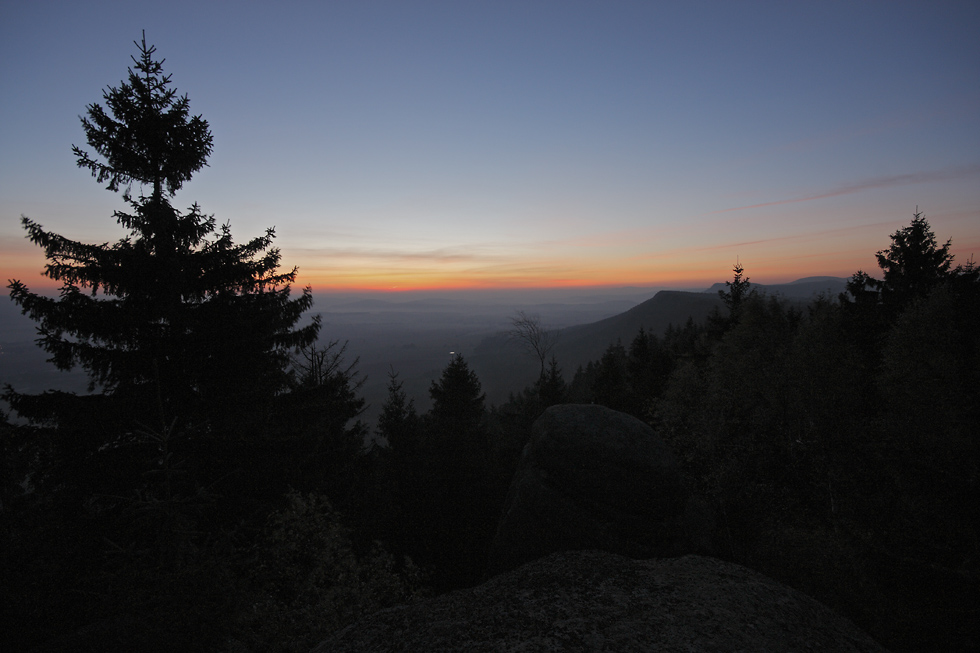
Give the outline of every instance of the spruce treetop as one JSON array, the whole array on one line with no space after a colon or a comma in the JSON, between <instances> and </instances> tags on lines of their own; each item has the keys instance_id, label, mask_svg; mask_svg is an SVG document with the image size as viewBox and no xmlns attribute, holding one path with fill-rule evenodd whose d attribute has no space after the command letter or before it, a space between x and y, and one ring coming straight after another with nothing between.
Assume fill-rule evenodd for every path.
<instances>
[{"instance_id":1,"label":"spruce treetop","mask_svg":"<svg viewBox=\"0 0 980 653\"><path fill-rule=\"evenodd\" d=\"M719 290L718 294L728 308L730 321L737 322L739 318L743 302L749 296L751 284L748 277L743 277L744 268L738 260L733 268L734 276L732 281L725 281L726 290Z\"/></svg>"},{"instance_id":2,"label":"spruce treetop","mask_svg":"<svg viewBox=\"0 0 980 653\"><path fill-rule=\"evenodd\" d=\"M924 295L936 285L950 276L953 257L949 252L951 240L940 246L929 224L917 209L909 226L900 229L891 235L892 243L888 249L877 252L876 259L884 275L882 290L886 295L892 295L904 299Z\"/></svg>"},{"instance_id":3,"label":"spruce treetop","mask_svg":"<svg viewBox=\"0 0 980 653\"><path fill-rule=\"evenodd\" d=\"M429 392L433 402L432 414L438 419L458 425L473 426L478 423L484 410L485 394L476 373L471 370L461 354L454 354L438 381L432 381Z\"/></svg>"},{"instance_id":4,"label":"spruce treetop","mask_svg":"<svg viewBox=\"0 0 980 653\"><path fill-rule=\"evenodd\" d=\"M163 60L154 59L155 47L146 45L145 31L141 43L136 43L140 57L131 57L135 66L128 69L128 81L104 91L103 96L111 116L98 103L87 106L88 117L81 118L87 141L100 158L96 158L77 146L72 147L79 168L88 168L99 183L108 182L107 189L115 192L123 185L129 190L133 182L151 186L153 195L159 199L164 190L171 196L205 164L212 150L212 135L207 122L200 115L189 117L189 101L186 95L178 97L170 85L172 76L163 74Z\"/></svg>"}]
</instances>

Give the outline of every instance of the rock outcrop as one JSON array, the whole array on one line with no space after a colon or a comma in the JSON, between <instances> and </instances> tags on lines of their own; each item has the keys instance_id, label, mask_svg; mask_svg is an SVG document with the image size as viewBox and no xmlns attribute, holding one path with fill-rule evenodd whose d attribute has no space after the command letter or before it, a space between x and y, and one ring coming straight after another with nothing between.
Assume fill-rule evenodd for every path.
<instances>
[{"instance_id":1,"label":"rock outcrop","mask_svg":"<svg viewBox=\"0 0 980 653\"><path fill-rule=\"evenodd\" d=\"M811 651L884 651L866 634L819 602L747 568L700 556L650 560L633 560L606 552L582 551L553 554L494 578L480 586L444 595L415 604L384 610L363 619L321 643L313 653L416 651Z\"/></svg>"},{"instance_id":2,"label":"rock outcrop","mask_svg":"<svg viewBox=\"0 0 980 653\"><path fill-rule=\"evenodd\" d=\"M647 424L625 414L597 405L562 405L549 408L536 422L513 479L491 551L489 569L491 576L555 551L596 549L637 557L653 557L691 551L683 546L682 519L687 502L679 463L660 437Z\"/></svg>"}]
</instances>

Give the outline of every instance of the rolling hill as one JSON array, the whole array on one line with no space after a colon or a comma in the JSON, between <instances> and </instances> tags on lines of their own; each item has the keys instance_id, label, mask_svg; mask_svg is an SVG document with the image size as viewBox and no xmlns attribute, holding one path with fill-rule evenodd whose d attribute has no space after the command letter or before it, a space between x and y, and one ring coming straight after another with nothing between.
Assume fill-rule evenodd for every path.
<instances>
[{"instance_id":1,"label":"rolling hill","mask_svg":"<svg viewBox=\"0 0 980 653\"><path fill-rule=\"evenodd\" d=\"M626 311L598 321L567 327L561 330L553 352L568 381L577 368L600 358L608 346L619 341L627 347L641 328L657 335L663 334L670 325L681 326L689 320L702 321L715 309L723 306L717 291L726 289L725 283L719 283L702 292L693 292L664 290ZM506 400L509 393L523 389L536 381L540 364L505 332L499 332L483 339L472 352L467 353L467 361L480 378L489 402L499 404ZM806 303L821 293L835 296L846 289L846 279L835 277L808 277L786 284L752 284L752 290L782 297L794 303Z\"/></svg>"}]
</instances>

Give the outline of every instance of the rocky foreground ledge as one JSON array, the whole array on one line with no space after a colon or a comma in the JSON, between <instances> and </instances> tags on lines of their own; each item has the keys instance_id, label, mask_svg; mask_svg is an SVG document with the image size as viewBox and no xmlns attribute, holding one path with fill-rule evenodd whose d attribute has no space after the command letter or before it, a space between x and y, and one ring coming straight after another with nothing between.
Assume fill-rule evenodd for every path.
<instances>
[{"instance_id":1,"label":"rocky foreground ledge","mask_svg":"<svg viewBox=\"0 0 980 653\"><path fill-rule=\"evenodd\" d=\"M785 651L808 652L885 650L861 630L817 601L747 568L706 557L692 555L669 559L634 560L618 555L595 551L558 552L493 578L478 587L450 593L411 605L387 609L364 618L320 644L313 653L378 651Z\"/></svg>"}]
</instances>

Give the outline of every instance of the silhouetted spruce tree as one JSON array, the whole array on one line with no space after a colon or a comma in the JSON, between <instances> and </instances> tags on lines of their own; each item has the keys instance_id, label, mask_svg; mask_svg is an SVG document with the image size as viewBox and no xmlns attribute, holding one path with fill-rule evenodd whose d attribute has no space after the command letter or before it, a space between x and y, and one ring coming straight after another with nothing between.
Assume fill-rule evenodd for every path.
<instances>
[{"instance_id":1,"label":"silhouetted spruce tree","mask_svg":"<svg viewBox=\"0 0 980 653\"><path fill-rule=\"evenodd\" d=\"M430 414L443 430L464 433L478 426L483 416L485 395L477 375L469 367L462 355L456 354L444 370L439 380L432 382L429 390L433 403Z\"/></svg>"},{"instance_id":2,"label":"silhouetted spruce tree","mask_svg":"<svg viewBox=\"0 0 980 653\"><path fill-rule=\"evenodd\" d=\"M408 398L403 389L403 382L398 380L398 374L392 370L389 374L388 395L382 407L382 412L378 419L377 433L386 440L390 450L400 457L416 457L419 451L420 439L419 417L416 411L413 400Z\"/></svg>"},{"instance_id":3,"label":"silhouetted spruce tree","mask_svg":"<svg viewBox=\"0 0 980 653\"><path fill-rule=\"evenodd\" d=\"M884 277L881 281L859 270L848 282L848 295L842 295L842 300L859 308L866 305L869 310L880 303L892 319L913 300L923 298L939 285L955 277L974 274L973 264L952 268L953 256L949 251L951 240L940 246L928 222L917 209L909 226L900 229L891 235L892 243L888 248L877 252L876 259Z\"/></svg>"},{"instance_id":4,"label":"silhouetted spruce tree","mask_svg":"<svg viewBox=\"0 0 980 653\"><path fill-rule=\"evenodd\" d=\"M403 389L403 384L393 369L389 372L388 394L378 419L377 434L387 442L387 446L379 450L383 473L382 530L387 541L395 544L401 551L418 551L420 544L418 524L422 516L421 491L423 486L422 429L422 421L415 408L413 400L409 399Z\"/></svg>"},{"instance_id":5,"label":"silhouetted spruce tree","mask_svg":"<svg viewBox=\"0 0 980 653\"><path fill-rule=\"evenodd\" d=\"M212 150L212 133L202 116L190 116L188 96L178 96L144 36L126 81L103 92L105 107L92 103L81 121L91 151L72 147L78 164L113 192L121 190L128 209L114 212L115 220L130 233L113 244L85 244L45 230L27 216L21 220L30 240L42 248L48 260L44 275L62 284L59 299L33 293L19 279L9 282L11 297L38 325L38 342L61 371L80 365L104 395L127 398L134 413L159 425L170 424L174 418L236 417L242 409L262 404L286 386L289 350L314 342L320 324L316 318L302 328L296 325L313 300L308 287L296 299L289 296L297 270L279 271L280 251L272 246L274 229L243 244L234 244L228 224L220 227L195 204L183 212L172 206L171 198L206 162ZM62 395L25 396L8 388L4 396L18 413L33 420L56 419L67 398Z\"/></svg>"},{"instance_id":6,"label":"silhouetted spruce tree","mask_svg":"<svg viewBox=\"0 0 980 653\"><path fill-rule=\"evenodd\" d=\"M565 403L568 393L568 386L564 379L556 357L552 356L547 370L533 386L538 398L541 411L553 405Z\"/></svg>"},{"instance_id":7,"label":"silhouetted spruce tree","mask_svg":"<svg viewBox=\"0 0 980 653\"><path fill-rule=\"evenodd\" d=\"M104 650L125 641L132 650L218 650L227 640L228 617L238 609L238 581L232 569L236 516L262 514L242 490L265 485L241 462L274 459L252 436L271 426L267 411L290 386L289 352L315 341L320 322L298 323L313 301L309 288L290 298L296 270L281 273L272 230L243 244L234 243L228 224L220 227L195 204L183 212L172 205L174 194L206 164L213 141L207 121L190 113L187 96L178 96L144 37L126 81L103 92L104 105L91 104L81 121L89 148L72 148L78 164L114 193L121 191L125 207L113 215L128 234L113 244L87 244L50 232L25 216L23 226L48 259L44 274L62 286L58 298L34 293L20 280L10 280L10 296L37 325L39 343L60 370L81 366L98 394L45 393L31 396L7 387L3 396L18 414L35 423L12 434L32 483L31 497L22 497L0 544L0 584L18 602L3 602L5 640L16 650L31 650L43 641L60 650ZM216 487L216 479L237 479L238 488Z\"/></svg>"},{"instance_id":8,"label":"silhouetted spruce tree","mask_svg":"<svg viewBox=\"0 0 980 653\"><path fill-rule=\"evenodd\" d=\"M859 343L863 354L863 363L870 375L880 367L882 349L887 332L895 323L898 317L914 302L923 300L938 287L950 283L968 295L977 277L977 270L970 264L952 269L953 255L949 253L950 241L940 246L929 224L920 212L916 211L910 224L891 235L892 243L888 248L877 252L876 258L885 278L879 280L860 270L848 280L847 291L839 297L846 319L843 325L853 339Z\"/></svg>"},{"instance_id":9,"label":"silhouetted spruce tree","mask_svg":"<svg viewBox=\"0 0 980 653\"><path fill-rule=\"evenodd\" d=\"M853 276L841 300L845 329L852 334L862 355L870 406L862 416L864 424L877 424L875 466L883 470L876 487L869 484L858 493L877 498L868 514L892 561L895 554L928 561L933 577L925 584L910 580L897 564L891 580L904 596L891 599L909 604L895 611L918 615L914 621L891 624L891 636L910 648L923 650L950 645L936 643L954 631L959 641L976 641L978 631L961 606L967 593L974 593L978 581L975 501L980 454L975 435L980 378L977 372L980 347L976 326L980 300L978 273L972 262L954 267L949 240L940 245L926 219L917 209L910 224L892 233L890 246L875 255L883 277L880 281L860 271Z\"/></svg>"},{"instance_id":10,"label":"silhouetted spruce tree","mask_svg":"<svg viewBox=\"0 0 980 653\"><path fill-rule=\"evenodd\" d=\"M733 268L734 276L732 281L725 281L726 290L719 290L718 294L728 309L728 315L724 316L717 310L713 311L708 320L709 331L717 338L723 333L733 327L738 323L741 316L742 307L746 299L752 295L751 284L748 277L743 277L744 269L738 261Z\"/></svg>"},{"instance_id":11,"label":"silhouetted spruce tree","mask_svg":"<svg viewBox=\"0 0 980 653\"><path fill-rule=\"evenodd\" d=\"M914 297L922 297L950 276L953 257L949 252L951 241L939 246L929 224L920 212L916 211L909 226L896 231L891 237L892 243L887 250L877 251L876 258L884 277L881 286L884 302L899 301L903 303Z\"/></svg>"},{"instance_id":12,"label":"silhouetted spruce tree","mask_svg":"<svg viewBox=\"0 0 980 653\"><path fill-rule=\"evenodd\" d=\"M476 582L482 574L499 507L494 504L490 489L490 446L486 425L485 396L478 378L461 355L456 354L430 389L433 406L426 416L426 431L423 439L425 515L421 524L428 542L428 550L420 554L419 558L433 565L433 582L438 588L459 587Z\"/></svg>"}]
</instances>

